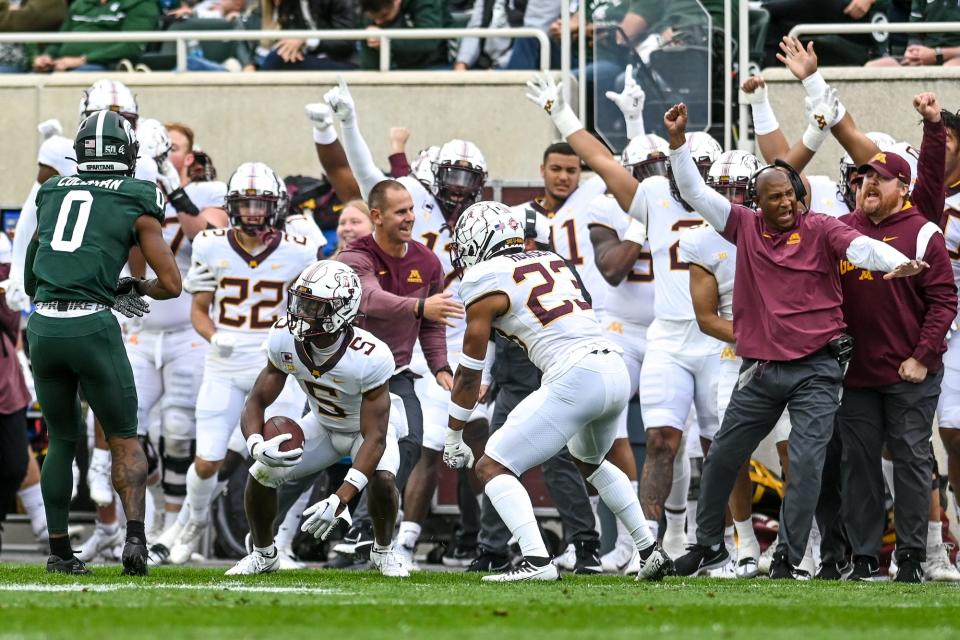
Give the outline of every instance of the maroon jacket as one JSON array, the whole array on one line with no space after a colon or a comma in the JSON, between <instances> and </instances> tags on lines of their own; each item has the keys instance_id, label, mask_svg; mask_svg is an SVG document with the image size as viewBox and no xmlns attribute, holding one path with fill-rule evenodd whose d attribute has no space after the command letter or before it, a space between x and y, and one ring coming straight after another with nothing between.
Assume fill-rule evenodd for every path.
<instances>
[{"instance_id":1,"label":"maroon jacket","mask_svg":"<svg viewBox=\"0 0 960 640\"><path fill-rule=\"evenodd\" d=\"M0 415L8 415L24 409L30 404L30 396L25 381L17 353L16 344L20 329L20 313L9 309L2 295L0 295ZM10 264L0 264L0 280L5 280L9 276Z\"/></svg>"},{"instance_id":2,"label":"maroon jacket","mask_svg":"<svg viewBox=\"0 0 960 640\"><path fill-rule=\"evenodd\" d=\"M934 373L942 367L942 354L946 351L945 335L957 313L957 294L949 255L942 234L932 235L923 257L931 266L917 277L883 280L883 273L861 270L841 260L840 267L844 317L850 334L855 340L854 355L843 384L850 387L877 387L901 382L898 370L902 362L911 357L916 358ZM945 131L942 123L925 123L916 183L910 200L902 210L875 224L859 209L840 218L863 235L888 243L909 257L917 256L917 235L928 221L939 222L944 204Z\"/></svg>"},{"instance_id":3,"label":"maroon jacket","mask_svg":"<svg viewBox=\"0 0 960 640\"><path fill-rule=\"evenodd\" d=\"M415 317L419 301L444 290L443 269L436 255L421 243L415 241L409 242L407 254L401 258L392 257L380 249L372 234L354 241L341 252L338 259L358 272L362 287L361 312L364 316L359 324L391 347L398 369L409 365L414 344L419 337L426 360L432 374L448 368L445 326L441 323Z\"/></svg>"}]
</instances>

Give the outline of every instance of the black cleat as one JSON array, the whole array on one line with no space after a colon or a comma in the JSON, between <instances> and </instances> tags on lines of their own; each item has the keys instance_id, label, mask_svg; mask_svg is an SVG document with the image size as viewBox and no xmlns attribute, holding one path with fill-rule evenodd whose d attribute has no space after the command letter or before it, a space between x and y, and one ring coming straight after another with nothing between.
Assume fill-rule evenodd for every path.
<instances>
[{"instance_id":1,"label":"black cleat","mask_svg":"<svg viewBox=\"0 0 960 640\"><path fill-rule=\"evenodd\" d=\"M86 567L84 562L73 556L67 559L63 559L55 555L49 555L47 562L46 569L48 573L60 573L72 575L89 575L92 573Z\"/></svg>"},{"instance_id":2,"label":"black cleat","mask_svg":"<svg viewBox=\"0 0 960 640\"><path fill-rule=\"evenodd\" d=\"M795 578L793 570L788 558L786 547L783 547L775 552L771 562L769 576L771 579L790 580Z\"/></svg>"},{"instance_id":3,"label":"black cleat","mask_svg":"<svg viewBox=\"0 0 960 640\"><path fill-rule=\"evenodd\" d=\"M853 568L846 579L852 581L873 581L879 574L879 569L878 562L873 558L866 556L855 556L853 559Z\"/></svg>"},{"instance_id":4,"label":"black cleat","mask_svg":"<svg viewBox=\"0 0 960 640\"><path fill-rule=\"evenodd\" d=\"M834 581L844 579L849 572L853 569L849 562L845 561L841 563L834 562L822 563L818 571L815 576L815 579L820 580Z\"/></svg>"},{"instance_id":5,"label":"black cleat","mask_svg":"<svg viewBox=\"0 0 960 640\"><path fill-rule=\"evenodd\" d=\"M715 550L706 545L694 544L687 546L687 553L675 560L672 565L677 576L694 576L699 575L709 570L721 567L729 562L730 557L724 544L720 543L719 548Z\"/></svg>"},{"instance_id":6,"label":"black cleat","mask_svg":"<svg viewBox=\"0 0 960 640\"><path fill-rule=\"evenodd\" d=\"M603 572L602 564L600 558L600 545L599 540L575 540L573 543L575 551L576 562L574 570L574 574L585 575L590 575L599 574Z\"/></svg>"},{"instance_id":7,"label":"black cleat","mask_svg":"<svg viewBox=\"0 0 960 640\"><path fill-rule=\"evenodd\" d=\"M467 572L503 572L511 567L510 556L506 553L498 553L486 550L481 548L481 552L466 569Z\"/></svg>"},{"instance_id":8,"label":"black cleat","mask_svg":"<svg viewBox=\"0 0 960 640\"><path fill-rule=\"evenodd\" d=\"M135 537L130 537L126 539L121 556L123 568L122 575L137 576L146 576L148 571L147 567L148 557L148 552L145 540Z\"/></svg>"},{"instance_id":9,"label":"black cleat","mask_svg":"<svg viewBox=\"0 0 960 640\"><path fill-rule=\"evenodd\" d=\"M463 542L458 542L449 555L444 555L441 560L444 566L453 567L469 567L479 554L478 547L476 543L471 544Z\"/></svg>"},{"instance_id":10,"label":"black cleat","mask_svg":"<svg viewBox=\"0 0 960 640\"><path fill-rule=\"evenodd\" d=\"M893 582L906 583L922 583L924 574L921 560L915 552L910 550L906 550L898 553L897 562L898 570Z\"/></svg>"}]
</instances>

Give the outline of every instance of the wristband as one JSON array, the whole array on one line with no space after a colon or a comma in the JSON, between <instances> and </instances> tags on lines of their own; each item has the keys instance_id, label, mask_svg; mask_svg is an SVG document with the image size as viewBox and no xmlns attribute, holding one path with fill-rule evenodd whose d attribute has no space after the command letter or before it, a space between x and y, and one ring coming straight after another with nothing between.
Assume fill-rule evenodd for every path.
<instances>
[{"instance_id":1,"label":"wristband","mask_svg":"<svg viewBox=\"0 0 960 640\"><path fill-rule=\"evenodd\" d=\"M562 138L566 139L574 133L584 128L583 125L569 106L565 106L557 114L551 114L552 119Z\"/></svg>"},{"instance_id":2,"label":"wristband","mask_svg":"<svg viewBox=\"0 0 960 640\"><path fill-rule=\"evenodd\" d=\"M627 117L625 118L627 141L631 140L637 137L645 135L645 129L642 114L641 112L634 117Z\"/></svg>"},{"instance_id":3,"label":"wristband","mask_svg":"<svg viewBox=\"0 0 960 640\"><path fill-rule=\"evenodd\" d=\"M313 139L316 144L327 145L331 144L337 140L337 133L335 128L331 125L322 130L315 128L313 130Z\"/></svg>"},{"instance_id":4,"label":"wristband","mask_svg":"<svg viewBox=\"0 0 960 640\"><path fill-rule=\"evenodd\" d=\"M199 215L200 211L190 198L186 193L182 186L169 194L168 199L176 211L195 217Z\"/></svg>"},{"instance_id":5,"label":"wristband","mask_svg":"<svg viewBox=\"0 0 960 640\"><path fill-rule=\"evenodd\" d=\"M818 98L827 90L827 83L819 71L817 71L803 79L802 83L808 96L812 98Z\"/></svg>"},{"instance_id":6,"label":"wristband","mask_svg":"<svg viewBox=\"0 0 960 640\"><path fill-rule=\"evenodd\" d=\"M463 353L461 353L458 364L462 367L477 371L482 371L485 366L485 360L473 358Z\"/></svg>"},{"instance_id":7,"label":"wristband","mask_svg":"<svg viewBox=\"0 0 960 640\"><path fill-rule=\"evenodd\" d=\"M780 126L768 101L763 102L751 105L751 112L753 117L755 133L757 135L765 135L773 132L780 128Z\"/></svg>"},{"instance_id":8,"label":"wristband","mask_svg":"<svg viewBox=\"0 0 960 640\"><path fill-rule=\"evenodd\" d=\"M351 467L347 472L343 481L352 485L357 489L358 493L364 489L368 482L367 476L355 468Z\"/></svg>"},{"instance_id":9,"label":"wristband","mask_svg":"<svg viewBox=\"0 0 960 640\"><path fill-rule=\"evenodd\" d=\"M816 152L829 134L829 127L822 130L812 125L808 125L802 136L803 145L811 151Z\"/></svg>"},{"instance_id":10,"label":"wristband","mask_svg":"<svg viewBox=\"0 0 960 640\"><path fill-rule=\"evenodd\" d=\"M934 49L935 53L935 61L937 65L943 65L944 59L943 53L941 47L937 47Z\"/></svg>"},{"instance_id":11,"label":"wristband","mask_svg":"<svg viewBox=\"0 0 960 640\"><path fill-rule=\"evenodd\" d=\"M426 299L422 298L418 300L414 313L415 313L415 317L419 319L423 318L423 315L425 307L425 300Z\"/></svg>"},{"instance_id":12,"label":"wristband","mask_svg":"<svg viewBox=\"0 0 960 640\"><path fill-rule=\"evenodd\" d=\"M644 224L632 217L631 220L624 234L623 240L635 243L642 246L646 242L647 232Z\"/></svg>"},{"instance_id":13,"label":"wristband","mask_svg":"<svg viewBox=\"0 0 960 640\"><path fill-rule=\"evenodd\" d=\"M467 408L457 404L451 399L448 405L448 413L450 418L464 422L468 422L475 408Z\"/></svg>"},{"instance_id":14,"label":"wristband","mask_svg":"<svg viewBox=\"0 0 960 640\"><path fill-rule=\"evenodd\" d=\"M257 444L262 444L264 441L262 434L256 433L248 437L246 444L248 452L251 457L255 457L254 454L254 449Z\"/></svg>"}]
</instances>

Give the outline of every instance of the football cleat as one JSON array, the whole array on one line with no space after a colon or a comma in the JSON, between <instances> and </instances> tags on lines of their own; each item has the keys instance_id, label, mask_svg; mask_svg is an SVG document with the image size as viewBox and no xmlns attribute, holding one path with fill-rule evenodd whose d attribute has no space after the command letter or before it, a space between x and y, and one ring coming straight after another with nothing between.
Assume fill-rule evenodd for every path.
<instances>
[{"instance_id":1,"label":"football cleat","mask_svg":"<svg viewBox=\"0 0 960 640\"><path fill-rule=\"evenodd\" d=\"M124 530L117 525L114 533L108 533L101 524L97 524L92 535L83 544L80 551L76 554L77 558L83 562L89 562L99 557L109 561L115 561L121 557L121 549L124 543Z\"/></svg>"},{"instance_id":2,"label":"football cleat","mask_svg":"<svg viewBox=\"0 0 960 640\"><path fill-rule=\"evenodd\" d=\"M874 581L879 574L879 566L875 559L864 556L855 556L853 560L853 569L846 579L852 581Z\"/></svg>"},{"instance_id":3,"label":"football cleat","mask_svg":"<svg viewBox=\"0 0 960 640\"><path fill-rule=\"evenodd\" d=\"M342 541L334 546L334 550L337 554L354 556L353 562L359 562L368 560L373 543L373 535L372 526L369 522L363 521L359 521L354 523L347 532Z\"/></svg>"},{"instance_id":4,"label":"football cleat","mask_svg":"<svg viewBox=\"0 0 960 640\"><path fill-rule=\"evenodd\" d=\"M628 543L618 540L614 548L600 558L602 569L604 573L622 573L630 564L636 550L632 540Z\"/></svg>"},{"instance_id":5,"label":"football cleat","mask_svg":"<svg viewBox=\"0 0 960 640\"><path fill-rule=\"evenodd\" d=\"M630 562L625 569L624 572L625 575L637 575L640 571L642 567L642 561L638 551L634 548L634 552Z\"/></svg>"},{"instance_id":6,"label":"football cleat","mask_svg":"<svg viewBox=\"0 0 960 640\"><path fill-rule=\"evenodd\" d=\"M510 556L506 553L496 553L481 548L481 553L466 569L467 572L501 572L510 568Z\"/></svg>"},{"instance_id":7,"label":"football cleat","mask_svg":"<svg viewBox=\"0 0 960 640\"><path fill-rule=\"evenodd\" d=\"M577 561L575 548L573 543L569 543L563 553L555 557L552 561L559 569L570 571L574 571Z\"/></svg>"},{"instance_id":8,"label":"football cleat","mask_svg":"<svg viewBox=\"0 0 960 640\"><path fill-rule=\"evenodd\" d=\"M774 553L776 550L777 542L776 540L768 546L760 555L758 559L757 567L759 575L769 575Z\"/></svg>"},{"instance_id":9,"label":"football cleat","mask_svg":"<svg viewBox=\"0 0 960 640\"><path fill-rule=\"evenodd\" d=\"M146 576L148 571L147 567L148 563L148 552L145 540L134 537L127 539L124 545L121 558L123 567L122 574L130 576Z\"/></svg>"},{"instance_id":10,"label":"football cleat","mask_svg":"<svg viewBox=\"0 0 960 640\"><path fill-rule=\"evenodd\" d=\"M168 563L170 555L170 550L175 544L181 533L183 526L176 520L170 527L161 534L154 544L150 545L148 556L148 563L155 566Z\"/></svg>"},{"instance_id":11,"label":"football cleat","mask_svg":"<svg viewBox=\"0 0 960 640\"><path fill-rule=\"evenodd\" d=\"M815 576L816 579L821 580L835 581L844 579L849 572L851 571L852 567L849 562L845 561L841 563L834 562L826 563L822 563Z\"/></svg>"},{"instance_id":12,"label":"football cleat","mask_svg":"<svg viewBox=\"0 0 960 640\"><path fill-rule=\"evenodd\" d=\"M933 550L928 550L927 555L927 561L923 563L924 577L925 581L942 582L956 582L960 581L960 570L950 563L948 544L940 544Z\"/></svg>"},{"instance_id":13,"label":"football cleat","mask_svg":"<svg viewBox=\"0 0 960 640\"><path fill-rule=\"evenodd\" d=\"M306 564L297 560L290 547L284 548L277 547L278 565L278 569L282 571L299 570L306 568Z\"/></svg>"},{"instance_id":14,"label":"football cleat","mask_svg":"<svg viewBox=\"0 0 960 640\"><path fill-rule=\"evenodd\" d=\"M73 575L88 575L92 573L86 567L83 561L73 555L67 559L63 559L55 555L50 555L47 560L46 569L48 573L61 573Z\"/></svg>"},{"instance_id":15,"label":"football cleat","mask_svg":"<svg viewBox=\"0 0 960 640\"><path fill-rule=\"evenodd\" d=\"M674 566L672 561L659 544L655 544L654 547L648 556L640 561L641 565L636 579L639 581L659 581L664 577L673 574Z\"/></svg>"},{"instance_id":16,"label":"football cleat","mask_svg":"<svg viewBox=\"0 0 960 640\"><path fill-rule=\"evenodd\" d=\"M736 578L736 567L732 558L725 564L718 568L712 569L706 572L706 576L711 578L730 579Z\"/></svg>"},{"instance_id":17,"label":"football cleat","mask_svg":"<svg viewBox=\"0 0 960 640\"><path fill-rule=\"evenodd\" d=\"M589 575L602 573L602 565L599 553L600 544L598 540L578 540L573 543L575 559L574 573L581 575ZM631 566L628 566L627 573L629 573ZM634 559L639 558L635 552Z\"/></svg>"},{"instance_id":18,"label":"football cleat","mask_svg":"<svg viewBox=\"0 0 960 640\"><path fill-rule=\"evenodd\" d=\"M701 575L707 571L722 567L729 562L730 556L724 544L720 543L715 551L709 546L697 544L688 545L686 554L674 560L674 568L678 576L694 576Z\"/></svg>"},{"instance_id":19,"label":"football cleat","mask_svg":"<svg viewBox=\"0 0 960 640\"><path fill-rule=\"evenodd\" d=\"M924 573L921 562L914 551L905 550L900 552L897 561L897 571L896 575L893 579L894 582L905 583L916 583L918 584L923 582Z\"/></svg>"},{"instance_id":20,"label":"football cleat","mask_svg":"<svg viewBox=\"0 0 960 640\"><path fill-rule=\"evenodd\" d=\"M200 542L207 526L205 522L197 522L190 520L183 528L176 542L170 549L169 562L173 564L178 565L188 562L199 547Z\"/></svg>"},{"instance_id":21,"label":"football cleat","mask_svg":"<svg viewBox=\"0 0 960 640\"><path fill-rule=\"evenodd\" d=\"M468 567L478 555L479 552L476 544L457 543L451 554L442 556L442 565L449 567L459 567L461 568Z\"/></svg>"},{"instance_id":22,"label":"football cleat","mask_svg":"<svg viewBox=\"0 0 960 640\"><path fill-rule=\"evenodd\" d=\"M534 561L529 558L524 558L517 566L503 573L487 575L481 578L481 582L495 582L499 583L506 582L533 581L555 581L560 580L560 573L556 566L546 558L539 558Z\"/></svg>"},{"instance_id":23,"label":"football cleat","mask_svg":"<svg viewBox=\"0 0 960 640\"><path fill-rule=\"evenodd\" d=\"M87 482L91 499L100 507L106 507L113 503L114 496L114 491L111 478L111 468L109 458L105 464L98 462L96 457L92 457L87 474Z\"/></svg>"},{"instance_id":24,"label":"football cleat","mask_svg":"<svg viewBox=\"0 0 960 640\"><path fill-rule=\"evenodd\" d=\"M232 568L225 572L225 575L251 575L275 572L280 569L279 551L275 550L275 553L271 556L266 556L257 551L254 551L241 559Z\"/></svg>"},{"instance_id":25,"label":"football cleat","mask_svg":"<svg viewBox=\"0 0 960 640\"><path fill-rule=\"evenodd\" d=\"M756 556L750 556L748 555L738 559L734 572L736 578L747 579L756 577L759 573L757 565L758 565Z\"/></svg>"},{"instance_id":26,"label":"football cleat","mask_svg":"<svg viewBox=\"0 0 960 640\"><path fill-rule=\"evenodd\" d=\"M371 562L376 569L385 577L393 577L402 578L409 577L410 573L405 563L392 548L381 551L371 548Z\"/></svg>"},{"instance_id":27,"label":"football cleat","mask_svg":"<svg viewBox=\"0 0 960 640\"><path fill-rule=\"evenodd\" d=\"M415 547L411 547L397 543L393 547L393 553L408 572L419 571L420 569L415 558Z\"/></svg>"}]
</instances>

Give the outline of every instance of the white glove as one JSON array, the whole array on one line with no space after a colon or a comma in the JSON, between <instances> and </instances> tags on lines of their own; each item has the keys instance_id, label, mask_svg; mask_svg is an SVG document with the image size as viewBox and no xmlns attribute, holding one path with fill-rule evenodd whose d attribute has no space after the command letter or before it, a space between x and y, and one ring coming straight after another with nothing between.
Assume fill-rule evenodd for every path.
<instances>
[{"instance_id":1,"label":"white glove","mask_svg":"<svg viewBox=\"0 0 960 640\"><path fill-rule=\"evenodd\" d=\"M339 514L336 513L342 503L336 494L333 494L326 499L315 504L304 511L303 515L308 517L301 526L301 531L311 533L316 539L325 540L335 530L338 524L342 522L348 527L353 523L346 505Z\"/></svg>"},{"instance_id":2,"label":"white glove","mask_svg":"<svg viewBox=\"0 0 960 640\"><path fill-rule=\"evenodd\" d=\"M302 460L303 448L298 448L283 452L279 450L280 445L292 438L292 434L281 434L265 442L262 434L253 434L247 440L247 446L250 456L268 467L293 467Z\"/></svg>"},{"instance_id":3,"label":"white glove","mask_svg":"<svg viewBox=\"0 0 960 640\"><path fill-rule=\"evenodd\" d=\"M444 463L452 469L471 468L474 463L474 456L472 450L464 443L462 431L458 431L448 428L446 435L444 447L443 458Z\"/></svg>"},{"instance_id":4,"label":"white glove","mask_svg":"<svg viewBox=\"0 0 960 640\"><path fill-rule=\"evenodd\" d=\"M25 293L24 289L23 282L17 278L11 277L9 279L0 284L0 288L4 290L6 303L9 309L13 311L22 311L28 309L31 303L29 296Z\"/></svg>"},{"instance_id":5,"label":"white glove","mask_svg":"<svg viewBox=\"0 0 960 640\"><path fill-rule=\"evenodd\" d=\"M356 113L355 104L345 81L341 75L338 86L331 89L324 95L325 102L332 108L334 116L345 126L355 126L356 122Z\"/></svg>"},{"instance_id":6,"label":"white glove","mask_svg":"<svg viewBox=\"0 0 960 640\"><path fill-rule=\"evenodd\" d=\"M210 337L210 344L212 348L216 350L216 355L221 358L229 358L233 351L236 344L236 338L232 336L216 332Z\"/></svg>"},{"instance_id":7,"label":"white glove","mask_svg":"<svg viewBox=\"0 0 960 640\"><path fill-rule=\"evenodd\" d=\"M158 167L158 172L157 181L167 196L168 196L181 187L180 177L178 172L174 167L169 159L165 159Z\"/></svg>"},{"instance_id":8,"label":"white glove","mask_svg":"<svg viewBox=\"0 0 960 640\"><path fill-rule=\"evenodd\" d=\"M818 98L804 98L807 123L807 127L802 137L803 144L812 151L817 151L825 139L829 136L831 127L840 108L838 96L836 90L828 86L825 92Z\"/></svg>"},{"instance_id":9,"label":"white glove","mask_svg":"<svg viewBox=\"0 0 960 640\"><path fill-rule=\"evenodd\" d=\"M633 71L633 65L627 64L625 71L625 80L624 89L619 93L612 91L607 91L604 96L615 103L622 113L626 122L626 131L628 140L644 134L643 111L645 100L645 92L636 82Z\"/></svg>"},{"instance_id":10,"label":"white glove","mask_svg":"<svg viewBox=\"0 0 960 640\"><path fill-rule=\"evenodd\" d=\"M313 127L313 133L314 141L319 144L332 144L337 138L336 130L333 126L334 117L333 112L330 106L322 102L305 104L305 112Z\"/></svg>"},{"instance_id":11,"label":"white glove","mask_svg":"<svg viewBox=\"0 0 960 640\"><path fill-rule=\"evenodd\" d=\"M206 265L199 263L193 263L182 283L183 290L191 294L202 292L211 292L215 291L217 287L216 276Z\"/></svg>"},{"instance_id":12,"label":"white glove","mask_svg":"<svg viewBox=\"0 0 960 640\"><path fill-rule=\"evenodd\" d=\"M63 129L61 123L56 119L49 119L40 123L37 127L38 133L39 131L44 141L56 135L63 135Z\"/></svg>"},{"instance_id":13,"label":"white glove","mask_svg":"<svg viewBox=\"0 0 960 640\"><path fill-rule=\"evenodd\" d=\"M528 90L526 97L532 102L546 111L551 117L561 136L565 139L577 131L584 128L570 107L563 99L562 91L563 83L556 83L551 76L539 74L526 83Z\"/></svg>"}]
</instances>

